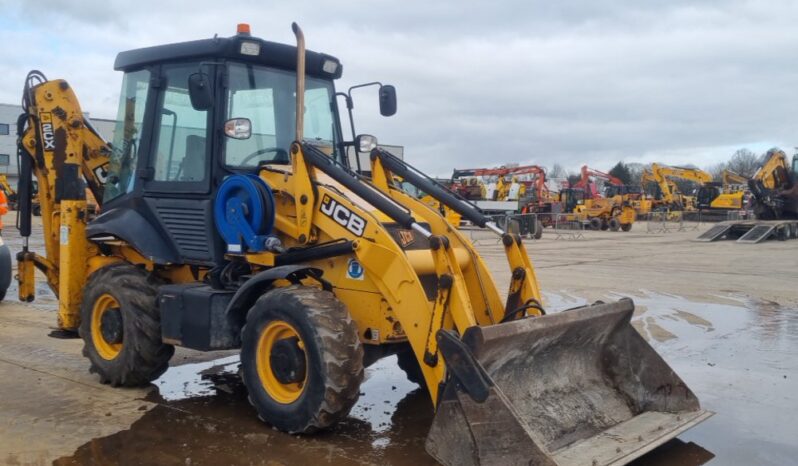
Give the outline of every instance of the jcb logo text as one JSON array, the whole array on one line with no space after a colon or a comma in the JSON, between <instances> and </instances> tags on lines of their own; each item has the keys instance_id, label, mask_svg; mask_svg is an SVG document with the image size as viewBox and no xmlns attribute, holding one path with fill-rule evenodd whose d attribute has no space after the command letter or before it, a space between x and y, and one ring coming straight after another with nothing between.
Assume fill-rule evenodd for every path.
<instances>
[{"instance_id":1,"label":"jcb logo text","mask_svg":"<svg viewBox=\"0 0 798 466\"><path fill-rule=\"evenodd\" d=\"M363 218L356 214L327 195L325 195L322 200L320 211L360 238L365 230L366 222Z\"/></svg>"}]
</instances>

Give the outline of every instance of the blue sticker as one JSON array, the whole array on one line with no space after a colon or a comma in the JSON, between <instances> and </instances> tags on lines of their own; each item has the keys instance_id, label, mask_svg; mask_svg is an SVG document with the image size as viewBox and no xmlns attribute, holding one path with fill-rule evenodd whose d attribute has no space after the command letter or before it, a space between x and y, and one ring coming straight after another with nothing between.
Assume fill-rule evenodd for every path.
<instances>
[{"instance_id":1,"label":"blue sticker","mask_svg":"<svg viewBox=\"0 0 798 466\"><path fill-rule=\"evenodd\" d=\"M364 280L364 269L360 263L355 259L349 259L347 267L347 277L354 280Z\"/></svg>"}]
</instances>

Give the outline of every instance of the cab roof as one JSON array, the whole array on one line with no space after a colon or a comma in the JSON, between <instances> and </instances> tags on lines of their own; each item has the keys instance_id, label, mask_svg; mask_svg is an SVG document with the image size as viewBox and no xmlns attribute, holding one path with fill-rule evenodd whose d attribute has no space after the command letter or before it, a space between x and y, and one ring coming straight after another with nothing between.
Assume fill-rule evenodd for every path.
<instances>
[{"instance_id":1,"label":"cab roof","mask_svg":"<svg viewBox=\"0 0 798 466\"><path fill-rule=\"evenodd\" d=\"M121 52L117 55L114 66L115 70L130 71L142 68L149 65L182 61L192 59L218 60L223 59L254 63L292 71L296 69L296 46L272 42L244 34L224 38L220 37L148 47ZM342 74L342 65L337 58L321 53L306 50L306 74L327 79L338 79ZM245 50L250 53L241 53Z\"/></svg>"}]
</instances>

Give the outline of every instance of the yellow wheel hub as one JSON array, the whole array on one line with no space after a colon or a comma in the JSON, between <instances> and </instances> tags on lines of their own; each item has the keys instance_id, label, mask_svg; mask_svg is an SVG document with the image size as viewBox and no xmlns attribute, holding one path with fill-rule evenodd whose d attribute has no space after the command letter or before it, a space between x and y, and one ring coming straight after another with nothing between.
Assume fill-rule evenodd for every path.
<instances>
[{"instance_id":1,"label":"yellow wheel hub","mask_svg":"<svg viewBox=\"0 0 798 466\"><path fill-rule=\"evenodd\" d=\"M295 402L301 395L307 381L307 369L304 370L303 380L299 382L283 382L278 377L278 368L273 367L273 353L275 349L275 345L279 345L281 341L296 338L296 345L301 352L304 359L304 365L306 369L308 364L303 340L295 328L285 321L277 320L268 323L263 329L259 338L256 353L256 363L259 378L264 389L272 399L282 404L289 404Z\"/></svg>"},{"instance_id":2,"label":"yellow wheel hub","mask_svg":"<svg viewBox=\"0 0 798 466\"><path fill-rule=\"evenodd\" d=\"M98 353L103 359L112 360L118 356L122 349L122 342L109 342L104 335L102 327L103 316L107 313L112 312L119 312L120 306L117 300L111 295L106 293L100 296L94 303L91 316L91 335L94 346Z\"/></svg>"}]
</instances>

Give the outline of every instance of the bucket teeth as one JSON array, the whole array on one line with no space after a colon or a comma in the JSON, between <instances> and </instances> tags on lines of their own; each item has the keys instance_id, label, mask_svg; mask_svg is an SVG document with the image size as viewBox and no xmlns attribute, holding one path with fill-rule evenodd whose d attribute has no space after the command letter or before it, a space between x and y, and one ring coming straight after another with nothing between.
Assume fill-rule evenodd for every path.
<instances>
[{"instance_id":1,"label":"bucket teeth","mask_svg":"<svg viewBox=\"0 0 798 466\"><path fill-rule=\"evenodd\" d=\"M439 333L438 340L449 374L426 444L429 453L445 465L469 465L516 464L533 465L624 464L712 415L701 410L696 396L630 324L635 305L627 298L614 303L601 303L545 316L468 329L460 341L454 333Z\"/></svg>"}]
</instances>

